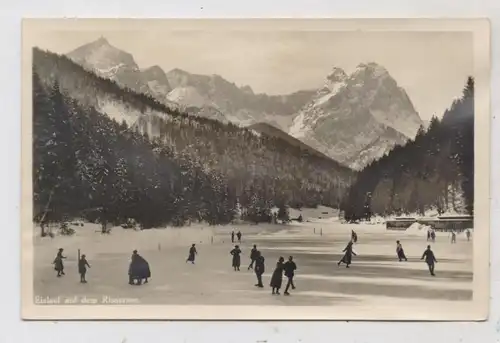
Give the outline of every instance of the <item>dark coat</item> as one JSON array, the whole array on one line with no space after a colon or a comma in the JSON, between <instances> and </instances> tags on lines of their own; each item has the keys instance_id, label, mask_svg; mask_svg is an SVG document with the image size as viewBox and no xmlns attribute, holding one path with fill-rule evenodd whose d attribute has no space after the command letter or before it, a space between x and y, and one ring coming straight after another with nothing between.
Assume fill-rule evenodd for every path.
<instances>
[{"instance_id":1,"label":"dark coat","mask_svg":"<svg viewBox=\"0 0 500 343\"><path fill-rule=\"evenodd\" d=\"M65 258L62 254L61 252L58 252L56 257L53 262L54 266L54 269L57 271L63 271L64 269L63 259Z\"/></svg>"},{"instance_id":2,"label":"dark coat","mask_svg":"<svg viewBox=\"0 0 500 343\"><path fill-rule=\"evenodd\" d=\"M285 276L289 277L293 277L294 276L294 272L297 268L297 267L294 261L287 261L284 265L284 272Z\"/></svg>"},{"instance_id":3,"label":"dark coat","mask_svg":"<svg viewBox=\"0 0 500 343\"><path fill-rule=\"evenodd\" d=\"M352 242L349 242L345 249L342 251L345 252L345 253L341 261L347 264L351 264L352 260L352 255L355 255L356 257L356 253L353 252L352 247Z\"/></svg>"},{"instance_id":4,"label":"dark coat","mask_svg":"<svg viewBox=\"0 0 500 343\"><path fill-rule=\"evenodd\" d=\"M240 267L241 263L241 259L240 255L242 251L238 248L233 248L235 249L231 250L230 254L233 255L232 262L232 266L235 267Z\"/></svg>"},{"instance_id":5,"label":"dark coat","mask_svg":"<svg viewBox=\"0 0 500 343\"><path fill-rule=\"evenodd\" d=\"M91 268L90 267L90 266L85 258L81 258L78 263L78 269L80 274L85 274L87 270L87 267Z\"/></svg>"},{"instance_id":6,"label":"dark coat","mask_svg":"<svg viewBox=\"0 0 500 343\"><path fill-rule=\"evenodd\" d=\"M270 286L274 288L281 288L282 284L282 279L284 264L279 262L278 261L275 269L272 275L270 283Z\"/></svg>"},{"instance_id":7,"label":"dark coat","mask_svg":"<svg viewBox=\"0 0 500 343\"><path fill-rule=\"evenodd\" d=\"M252 248L250 255L250 259L253 261L256 260L257 256L257 251L259 251L255 248Z\"/></svg>"},{"instance_id":8,"label":"dark coat","mask_svg":"<svg viewBox=\"0 0 500 343\"><path fill-rule=\"evenodd\" d=\"M262 275L265 271L265 258L262 256L260 256L256 258L255 262L255 266L254 270L256 274L258 274Z\"/></svg>"},{"instance_id":9,"label":"dark coat","mask_svg":"<svg viewBox=\"0 0 500 343\"><path fill-rule=\"evenodd\" d=\"M405 252L404 254L404 249L403 249L401 244L398 244L396 250L398 258L402 259L406 259Z\"/></svg>"},{"instance_id":10,"label":"dark coat","mask_svg":"<svg viewBox=\"0 0 500 343\"><path fill-rule=\"evenodd\" d=\"M426 249L423 254L421 259L425 259L425 261L428 265L432 265L437 261L433 252L431 251L433 250Z\"/></svg>"},{"instance_id":11,"label":"dark coat","mask_svg":"<svg viewBox=\"0 0 500 343\"><path fill-rule=\"evenodd\" d=\"M195 256L197 253L197 251L195 247L191 247L189 250L189 255L187 260L193 262L195 261Z\"/></svg>"},{"instance_id":12,"label":"dark coat","mask_svg":"<svg viewBox=\"0 0 500 343\"><path fill-rule=\"evenodd\" d=\"M142 279L151 277L151 274L149 265L147 261L141 256L137 254L133 254L135 255L132 255L132 260L129 267L129 274L132 278L137 279Z\"/></svg>"}]
</instances>

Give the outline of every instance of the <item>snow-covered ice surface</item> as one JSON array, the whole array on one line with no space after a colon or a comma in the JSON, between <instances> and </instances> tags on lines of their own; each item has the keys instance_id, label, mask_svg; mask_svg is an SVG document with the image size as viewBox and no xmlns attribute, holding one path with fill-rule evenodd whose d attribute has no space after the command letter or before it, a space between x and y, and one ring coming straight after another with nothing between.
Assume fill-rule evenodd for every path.
<instances>
[{"instance_id":1,"label":"snow-covered ice surface","mask_svg":"<svg viewBox=\"0 0 500 343\"><path fill-rule=\"evenodd\" d=\"M39 238L39 227L34 232L34 296L66 297L79 296L96 297L137 298L141 304L178 305L282 305L305 306L371 306L392 307L422 305L432 308L447 306L459 306L472 299L472 244L462 234L458 235L456 244L451 244L448 233L437 233L436 243L431 244L438 260L435 277L431 277L424 262L419 260L428 243L416 228L410 232L386 231L383 224L342 224L331 213L321 219L303 218L312 221L290 225L273 225L197 226L138 231L113 228L111 235L101 235L96 224L87 224L83 227L76 227L77 233L72 237ZM295 281L297 287L290 297L272 296L269 286L270 277L279 256L287 257L292 254L298 266ZM130 256L134 248L147 259L151 268L152 276L148 284L140 286L129 286L127 273ZM254 273L247 270L250 249L255 243L266 258L265 288L260 289L253 286L256 282ZM242 232L242 266L239 272L232 271L230 233L233 228ZM348 269L336 265L342 254L342 250L350 238L351 228L358 232L358 242L354 247L353 265ZM88 284L80 284L77 268L77 249L84 253L92 267L87 274ZM58 248L64 248L66 277L57 278L52 263ZM189 246L195 242L199 253L195 265L185 263ZM395 248L396 240L400 240L409 262L397 262Z\"/></svg>"}]
</instances>

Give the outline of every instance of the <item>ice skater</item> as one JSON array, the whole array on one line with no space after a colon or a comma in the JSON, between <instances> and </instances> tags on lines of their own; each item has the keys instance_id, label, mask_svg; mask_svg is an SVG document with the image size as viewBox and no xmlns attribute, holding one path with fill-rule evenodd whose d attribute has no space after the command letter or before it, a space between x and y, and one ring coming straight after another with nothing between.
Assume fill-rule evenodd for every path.
<instances>
[{"instance_id":1,"label":"ice skater","mask_svg":"<svg viewBox=\"0 0 500 343\"><path fill-rule=\"evenodd\" d=\"M428 245L421 258L421 260L424 260L425 257L425 262L427 263L429 270L430 274L433 276L435 276L434 270L435 264L437 261L433 252L430 245Z\"/></svg>"},{"instance_id":2,"label":"ice skater","mask_svg":"<svg viewBox=\"0 0 500 343\"><path fill-rule=\"evenodd\" d=\"M86 255L84 254L83 254L80 259L78 263L78 267L80 276L80 282L83 283L87 283L86 278L87 267L90 268L92 268L91 267L86 259Z\"/></svg>"},{"instance_id":3,"label":"ice skater","mask_svg":"<svg viewBox=\"0 0 500 343\"><path fill-rule=\"evenodd\" d=\"M66 258L63 254L64 249L62 248L60 248L53 262L54 266L54 268L57 272L57 277L62 277L60 276L65 275L64 270L64 266L63 259L67 259Z\"/></svg>"},{"instance_id":4,"label":"ice skater","mask_svg":"<svg viewBox=\"0 0 500 343\"><path fill-rule=\"evenodd\" d=\"M238 243L241 243L241 240L242 234L239 230L236 235L237 235Z\"/></svg>"},{"instance_id":5,"label":"ice skater","mask_svg":"<svg viewBox=\"0 0 500 343\"><path fill-rule=\"evenodd\" d=\"M431 239L431 231L429 230L427 230L427 241L428 243Z\"/></svg>"},{"instance_id":6,"label":"ice skater","mask_svg":"<svg viewBox=\"0 0 500 343\"><path fill-rule=\"evenodd\" d=\"M353 229L351 233L351 238L352 242L357 243L358 237L357 238L357 234Z\"/></svg>"},{"instance_id":7,"label":"ice skater","mask_svg":"<svg viewBox=\"0 0 500 343\"><path fill-rule=\"evenodd\" d=\"M284 258L280 257L276 265L276 267L272 275L270 283L270 287L272 288L272 294L275 295L273 294L280 295L279 291L282 285L282 280L284 265Z\"/></svg>"},{"instance_id":8,"label":"ice skater","mask_svg":"<svg viewBox=\"0 0 500 343\"><path fill-rule=\"evenodd\" d=\"M234 229L231 233L231 242L234 243L235 234Z\"/></svg>"},{"instance_id":9,"label":"ice skater","mask_svg":"<svg viewBox=\"0 0 500 343\"><path fill-rule=\"evenodd\" d=\"M262 255L260 251L256 251L255 267L254 270L257 278L257 282L256 287L263 288L262 277L265 271L265 259Z\"/></svg>"},{"instance_id":10,"label":"ice skater","mask_svg":"<svg viewBox=\"0 0 500 343\"><path fill-rule=\"evenodd\" d=\"M345 263L346 264L346 268L350 268L349 266L352 262L352 255L357 256L357 255L353 250L353 242L351 241L350 240L346 247L343 251L345 253L341 260L337 263L339 267L341 263Z\"/></svg>"},{"instance_id":11,"label":"ice skater","mask_svg":"<svg viewBox=\"0 0 500 343\"><path fill-rule=\"evenodd\" d=\"M287 284L285 288L284 295L289 295L288 291L291 285L292 290L296 288L293 281L294 275L294 273L297 268L296 264L293 260L293 256L289 256L289 257L288 261L284 264L284 273L285 275L288 279Z\"/></svg>"},{"instance_id":12,"label":"ice skater","mask_svg":"<svg viewBox=\"0 0 500 343\"><path fill-rule=\"evenodd\" d=\"M399 240L395 243L397 243L396 251L400 262L403 260L407 261L407 259L405 255L404 250L402 246L402 245Z\"/></svg>"},{"instance_id":13,"label":"ice skater","mask_svg":"<svg viewBox=\"0 0 500 343\"><path fill-rule=\"evenodd\" d=\"M455 244L456 242L456 233L453 231L451 231L451 244Z\"/></svg>"},{"instance_id":14,"label":"ice skater","mask_svg":"<svg viewBox=\"0 0 500 343\"><path fill-rule=\"evenodd\" d=\"M436 234L434 230L432 230L431 233L431 238L432 242L435 242L436 236Z\"/></svg>"},{"instance_id":15,"label":"ice skater","mask_svg":"<svg viewBox=\"0 0 500 343\"><path fill-rule=\"evenodd\" d=\"M257 255L258 249L257 251L257 246L254 244L252 249L251 250L250 256L251 262L248 267L248 270L253 269L254 262L256 261Z\"/></svg>"},{"instance_id":16,"label":"ice skater","mask_svg":"<svg viewBox=\"0 0 500 343\"><path fill-rule=\"evenodd\" d=\"M188 262L192 262L190 263L195 264L195 258L197 254L197 250L196 249L195 244L192 244L192 245L189 250L188 258L186 259L186 263Z\"/></svg>"},{"instance_id":17,"label":"ice skater","mask_svg":"<svg viewBox=\"0 0 500 343\"><path fill-rule=\"evenodd\" d=\"M144 283L148 283L148 279L151 275L149 264L143 257L138 254L137 250L134 250L131 257L131 261L129 267L129 284L132 285L136 284L135 281L137 281L137 285L141 285L144 279Z\"/></svg>"},{"instance_id":18,"label":"ice skater","mask_svg":"<svg viewBox=\"0 0 500 343\"><path fill-rule=\"evenodd\" d=\"M466 232L467 241L470 241L471 233L469 229L467 229Z\"/></svg>"},{"instance_id":19,"label":"ice skater","mask_svg":"<svg viewBox=\"0 0 500 343\"><path fill-rule=\"evenodd\" d=\"M238 245L236 245L233 250L232 249L230 253L232 256L232 266L234 269L234 271L240 271L241 258L240 255L242 252Z\"/></svg>"}]
</instances>

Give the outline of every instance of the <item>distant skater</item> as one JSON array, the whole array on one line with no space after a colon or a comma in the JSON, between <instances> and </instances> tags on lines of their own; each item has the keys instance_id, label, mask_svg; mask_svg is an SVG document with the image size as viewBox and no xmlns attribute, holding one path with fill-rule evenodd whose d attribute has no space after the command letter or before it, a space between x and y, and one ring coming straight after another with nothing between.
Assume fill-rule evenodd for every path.
<instances>
[{"instance_id":1,"label":"distant skater","mask_svg":"<svg viewBox=\"0 0 500 343\"><path fill-rule=\"evenodd\" d=\"M285 288L284 295L289 295L288 291L291 285L292 290L296 288L293 281L294 275L294 273L297 268L296 264L293 260L293 256L289 256L289 257L288 261L284 264L284 273L285 275L288 279L287 284Z\"/></svg>"},{"instance_id":2,"label":"distant skater","mask_svg":"<svg viewBox=\"0 0 500 343\"><path fill-rule=\"evenodd\" d=\"M239 231L238 230L237 235L238 243L242 243L241 242L242 233Z\"/></svg>"},{"instance_id":3,"label":"distant skater","mask_svg":"<svg viewBox=\"0 0 500 343\"><path fill-rule=\"evenodd\" d=\"M357 238L357 234L353 229L351 233L351 238L352 242L357 243L358 237Z\"/></svg>"},{"instance_id":4,"label":"distant skater","mask_svg":"<svg viewBox=\"0 0 500 343\"><path fill-rule=\"evenodd\" d=\"M353 242L351 241L350 240L346 247L343 251L345 253L341 260L337 263L339 267L341 263L345 263L346 264L346 268L350 268L349 266L352 262L352 255L357 256L357 255L353 250Z\"/></svg>"},{"instance_id":5,"label":"distant skater","mask_svg":"<svg viewBox=\"0 0 500 343\"><path fill-rule=\"evenodd\" d=\"M470 230L467 229L466 232L467 241L470 241L471 234Z\"/></svg>"},{"instance_id":6,"label":"distant skater","mask_svg":"<svg viewBox=\"0 0 500 343\"><path fill-rule=\"evenodd\" d=\"M251 262L248 267L248 270L253 269L254 262L256 261L257 255L258 250L256 245L253 245L253 249L252 247L250 255Z\"/></svg>"},{"instance_id":7,"label":"distant skater","mask_svg":"<svg viewBox=\"0 0 500 343\"><path fill-rule=\"evenodd\" d=\"M428 245L421 258L421 260L424 260L425 257L425 262L427 263L429 270L430 274L433 276L435 276L434 271L435 263L437 263L437 261L433 252L430 245Z\"/></svg>"},{"instance_id":8,"label":"distant skater","mask_svg":"<svg viewBox=\"0 0 500 343\"><path fill-rule=\"evenodd\" d=\"M137 285L141 285L144 279L144 283L148 283L148 279L151 275L149 264L142 256L138 254L137 250L134 250L132 255L131 260L129 267L129 284L132 285L136 284L135 281L137 281Z\"/></svg>"},{"instance_id":9,"label":"distant skater","mask_svg":"<svg viewBox=\"0 0 500 343\"><path fill-rule=\"evenodd\" d=\"M407 261L407 259L405 255L404 250L402 246L402 245L398 239L397 244L396 250L400 263L403 260Z\"/></svg>"},{"instance_id":10,"label":"distant skater","mask_svg":"<svg viewBox=\"0 0 500 343\"><path fill-rule=\"evenodd\" d=\"M235 234L234 229L231 233L231 242L234 243Z\"/></svg>"},{"instance_id":11,"label":"distant skater","mask_svg":"<svg viewBox=\"0 0 500 343\"><path fill-rule=\"evenodd\" d=\"M84 254L83 254L80 259L78 265L79 272L80 276L80 282L83 283L87 283L86 278L87 267L90 268L92 268L91 267L86 259L86 255Z\"/></svg>"},{"instance_id":12,"label":"distant skater","mask_svg":"<svg viewBox=\"0 0 500 343\"><path fill-rule=\"evenodd\" d=\"M456 242L456 234L453 230L451 233L451 244L455 244Z\"/></svg>"},{"instance_id":13,"label":"distant skater","mask_svg":"<svg viewBox=\"0 0 500 343\"><path fill-rule=\"evenodd\" d=\"M195 256L197 255L197 251L195 245L196 244L192 244L192 245L189 250L188 258L186 259L186 263L188 262L192 262L190 263L195 264Z\"/></svg>"},{"instance_id":14,"label":"distant skater","mask_svg":"<svg viewBox=\"0 0 500 343\"><path fill-rule=\"evenodd\" d=\"M254 269L257 279L257 283L255 286L262 288L263 288L262 277L265 271L265 259L262 255L260 251L256 251L255 267Z\"/></svg>"},{"instance_id":15,"label":"distant skater","mask_svg":"<svg viewBox=\"0 0 500 343\"><path fill-rule=\"evenodd\" d=\"M233 257L232 258L232 267L233 267L235 271L240 271L241 258L240 255L242 252L237 244L235 247L230 253Z\"/></svg>"},{"instance_id":16,"label":"distant skater","mask_svg":"<svg viewBox=\"0 0 500 343\"><path fill-rule=\"evenodd\" d=\"M436 234L434 230L432 230L431 233L431 238L432 242L435 242L436 236Z\"/></svg>"},{"instance_id":17,"label":"distant skater","mask_svg":"<svg viewBox=\"0 0 500 343\"><path fill-rule=\"evenodd\" d=\"M284 267L284 258L280 257L276 265L276 267L273 273L271 278L270 285L272 289L272 294L275 295L273 294L280 295L279 291L282 285L282 279Z\"/></svg>"},{"instance_id":18,"label":"distant skater","mask_svg":"<svg viewBox=\"0 0 500 343\"><path fill-rule=\"evenodd\" d=\"M57 272L57 277L62 277L60 276L65 275L64 270L64 266L63 259L67 259L65 258L67 257L63 256L63 248L60 248L53 262L54 266L54 268Z\"/></svg>"},{"instance_id":19,"label":"distant skater","mask_svg":"<svg viewBox=\"0 0 500 343\"><path fill-rule=\"evenodd\" d=\"M431 239L431 232L429 229L427 232L427 241L428 243Z\"/></svg>"}]
</instances>

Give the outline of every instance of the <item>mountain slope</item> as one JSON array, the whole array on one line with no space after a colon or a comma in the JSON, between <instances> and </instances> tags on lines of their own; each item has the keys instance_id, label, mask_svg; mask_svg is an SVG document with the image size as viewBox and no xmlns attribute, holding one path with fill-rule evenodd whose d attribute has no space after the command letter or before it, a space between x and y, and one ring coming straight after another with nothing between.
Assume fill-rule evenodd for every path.
<instances>
[{"instance_id":1,"label":"mountain slope","mask_svg":"<svg viewBox=\"0 0 500 343\"><path fill-rule=\"evenodd\" d=\"M214 115L213 119L225 121L229 120L234 123L243 126L259 122L266 122L281 128L287 130L293 119L293 115L310 100L315 91L304 90L287 95L269 96L265 94L255 94L250 86L239 87L218 75L196 75L180 69L174 69L166 73L159 67L154 65L141 73L131 54L113 47L105 38L101 38L96 41L85 45L67 54L73 61L103 77L116 81L120 85L130 88L135 91L150 95L159 101L169 106L183 110L190 108L193 114Z\"/></svg>"},{"instance_id":2,"label":"mountain slope","mask_svg":"<svg viewBox=\"0 0 500 343\"><path fill-rule=\"evenodd\" d=\"M414 137L422 122L412 105L406 93L389 74L386 69L374 63L359 65L349 77L341 68L334 68L326 78L324 86L316 94L313 99L298 112L289 131L290 134L338 161L342 162L358 169L380 156L380 151L386 151L392 147ZM379 139L383 143L380 149L374 149L372 154L368 152L368 147L373 145ZM357 157L361 151L365 151L363 158L358 161ZM400 135L396 135L387 130L397 131Z\"/></svg>"},{"instance_id":3,"label":"mountain slope","mask_svg":"<svg viewBox=\"0 0 500 343\"><path fill-rule=\"evenodd\" d=\"M464 213L473 214L474 202L474 84L473 79L469 77L461 98L453 103L450 109L446 111L441 121L436 118L432 119L427 131L419 130L414 140L410 140L406 145L397 147L378 161L373 162L360 172L356 181L350 188L348 195L341 206L347 220L369 219L371 215L398 215L416 213L423 215L430 210L436 210L441 213L446 212Z\"/></svg>"},{"instance_id":4,"label":"mountain slope","mask_svg":"<svg viewBox=\"0 0 500 343\"><path fill-rule=\"evenodd\" d=\"M328 206L338 206L345 191L356 175L350 170L329 159L316 156L304 156L301 149L275 137L259 137L247 129L209 119L184 114L167 107L151 97L122 88L112 81L101 78L79 66L66 57L43 51L35 48L33 52L34 71L39 75L41 84L48 88L57 82L63 94L77 102L83 110L94 108L120 123L124 121L129 127L142 133L162 146L167 146L176 154L184 156L198 165L204 170L221 173L237 195L241 206L245 208L258 201L262 209L273 205L286 204L296 206L324 204Z\"/></svg>"}]
</instances>

